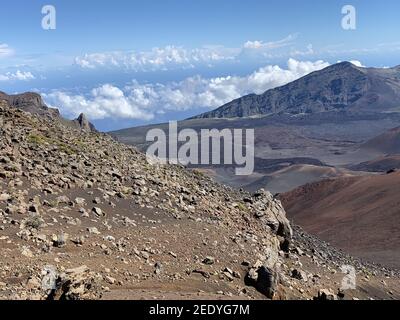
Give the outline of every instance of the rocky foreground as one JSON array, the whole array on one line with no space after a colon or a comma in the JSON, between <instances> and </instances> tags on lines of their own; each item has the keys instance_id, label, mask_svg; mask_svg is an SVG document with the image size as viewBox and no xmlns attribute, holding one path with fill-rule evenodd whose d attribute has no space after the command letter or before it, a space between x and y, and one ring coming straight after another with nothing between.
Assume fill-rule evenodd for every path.
<instances>
[{"instance_id":1,"label":"rocky foreground","mask_svg":"<svg viewBox=\"0 0 400 320\"><path fill-rule=\"evenodd\" d=\"M218 184L197 171L190 171L180 166L164 166L148 163L145 156L133 148L116 142L108 135L71 128L56 120L34 115L10 106L4 100L0 106L0 299L314 299L395 299L400 297L397 272L361 263L333 249L328 245L306 234L296 227L292 230L281 203L268 192L261 190L252 196ZM341 291L343 276L340 269L343 264L353 265L357 271L357 289Z\"/></svg>"}]
</instances>

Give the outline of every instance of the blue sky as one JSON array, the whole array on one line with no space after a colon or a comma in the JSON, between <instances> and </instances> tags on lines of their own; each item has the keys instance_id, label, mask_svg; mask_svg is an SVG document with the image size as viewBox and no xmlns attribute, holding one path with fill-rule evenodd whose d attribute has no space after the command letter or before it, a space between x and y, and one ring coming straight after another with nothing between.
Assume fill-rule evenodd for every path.
<instances>
[{"instance_id":1,"label":"blue sky","mask_svg":"<svg viewBox=\"0 0 400 320\"><path fill-rule=\"evenodd\" d=\"M0 13L0 90L8 92L36 91L41 93L49 105L59 107L64 116L73 118L82 110L102 131L142 124L184 118L219 106L241 95L253 92L260 93L272 87L284 84L308 73L338 61L351 60L360 65L384 67L398 65L400 49L399 23L400 2L395 0L380 1L294 0L267 1L263 0L193 0L99 1L53 0L45 1L5 0ZM345 30L341 27L342 7L349 4L356 8L357 30ZM42 7L49 4L56 8L56 30L42 30Z\"/></svg>"}]
</instances>

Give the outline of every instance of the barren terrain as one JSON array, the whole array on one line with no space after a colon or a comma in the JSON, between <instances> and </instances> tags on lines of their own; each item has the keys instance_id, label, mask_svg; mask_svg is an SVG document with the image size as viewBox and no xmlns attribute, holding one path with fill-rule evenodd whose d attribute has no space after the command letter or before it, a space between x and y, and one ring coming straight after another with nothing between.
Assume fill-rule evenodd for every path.
<instances>
[{"instance_id":1,"label":"barren terrain","mask_svg":"<svg viewBox=\"0 0 400 320\"><path fill-rule=\"evenodd\" d=\"M70 128L53 119L47 119L21 111L2 103L0 107L1 130L0 183L0 299L233 299L354 299L394 299L400 297L398 275L395 271L358 261L290 225L280 201L264 190L251 194L237 191L214 182L196 170L188 170L180 166L164 166L148 164L144 155L135 149L116 142L107 135ZM343 275L340 269L342 265L353 265L356 271L357 286L353 291L340 291Z\"/></svg>"}]
</instances>

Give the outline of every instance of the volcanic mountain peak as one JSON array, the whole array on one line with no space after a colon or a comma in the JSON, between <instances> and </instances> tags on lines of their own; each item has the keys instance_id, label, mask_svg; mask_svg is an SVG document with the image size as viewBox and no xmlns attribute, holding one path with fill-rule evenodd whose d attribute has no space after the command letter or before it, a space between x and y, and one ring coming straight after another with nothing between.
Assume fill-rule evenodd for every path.
<instances>
[{"instance_id":1,"label":"volcanic mountain peak","mask_svg":"<svg viewBox=\"0 0 400 320\"><path fill-rule=\"evenodd\" d=\"M349 62L342 62L314 72L286 85L267 91L261 95L251 94L235 100L213 111L205 113L193 118L228 118L258 116L283 113L290 114L306 114L337 111L372 113L391 112L400 112L400 75L398 67L385 69L373 68L360 68Z\"/></svg>"},{"instance_id":2,"label":"volcanic mountain peak","mask_svg":"<svg viewBox=\"0 0 400 320\"><path fill-rule=\"evenodd\" d=\"M352 69L361 70L365 69L365 68L357 66L357 65L351 62L347 61L344 61L331 65L323 69L323 70L325 69L325 71L332 70L348 70ZM316 72L318 72L317 70Z\"/></svg>"}]
</instances>

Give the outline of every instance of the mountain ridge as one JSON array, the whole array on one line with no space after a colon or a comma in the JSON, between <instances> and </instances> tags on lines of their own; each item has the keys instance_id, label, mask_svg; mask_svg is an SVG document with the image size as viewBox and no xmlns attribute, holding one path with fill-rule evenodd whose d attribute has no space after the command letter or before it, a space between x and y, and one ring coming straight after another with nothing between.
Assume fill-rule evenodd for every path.
<instances>
[{"instance_id":1,"label":"mountain ridge","mask_svg":"<svg viewBox=\"0 0 400 320\"><path fill-rule=\"evenodd\" d=\"M400 111L400 66L386 69L358 67L349 62L342 62L311 73L301 78L282 86L268 90L261 95L250 94L234 100L212 111L201 114L189 119L222 118L238 118L286 113L293 114L306 114L332 111L369 112L377 112Z\"/></svg>"}]
</instances>

